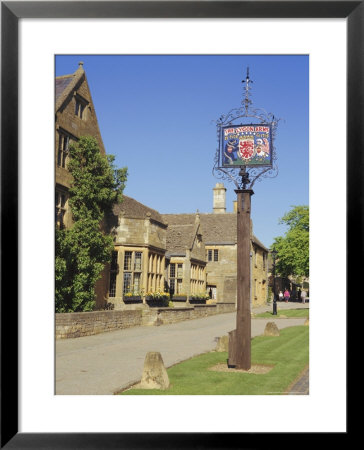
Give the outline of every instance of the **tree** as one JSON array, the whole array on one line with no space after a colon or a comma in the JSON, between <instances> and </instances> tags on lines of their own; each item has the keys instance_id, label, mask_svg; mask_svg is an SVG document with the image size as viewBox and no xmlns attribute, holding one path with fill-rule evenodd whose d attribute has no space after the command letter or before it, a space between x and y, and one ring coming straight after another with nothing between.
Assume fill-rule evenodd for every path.
<instances>
[{"instance_id":1,"label":"tree","mask_svg":"<svg viewBox=\"0 0 364 450\"><path fill-rule=\"evenodd\" d=\"M288 229L284 236L276 237L272 247L277 251L276 271L282 276L287 277L291 275L309 277L309 206L301 205L303 206L293 206L292 209L281 218L279 223L288 226Z\"/></svg>"},{"instance_id":2,"label":"tree","mask_svg":"<svg viewBox=\"0 0 364 450\"><path fill-rule=\"evenodd\" d=\"M127 176L127 168L118 169L114 168L114 156L110 155L106 156L102 155L96 140L92 137L81 137L77 144L70 147L68 169L73 177L73 181L69 191L70 195L69 202L74 222L73 226L67 230L56 229L55 251L56 255L55 267L56 289L56 312L89 311L94 310L95 302L95 283L99 278L106 263L110 262L113 248L113 239L111 235L107 235L103 230L105 215L111 212L113 204L122 200L122 193L124 189Z\"/></svg>"}]
</instances>

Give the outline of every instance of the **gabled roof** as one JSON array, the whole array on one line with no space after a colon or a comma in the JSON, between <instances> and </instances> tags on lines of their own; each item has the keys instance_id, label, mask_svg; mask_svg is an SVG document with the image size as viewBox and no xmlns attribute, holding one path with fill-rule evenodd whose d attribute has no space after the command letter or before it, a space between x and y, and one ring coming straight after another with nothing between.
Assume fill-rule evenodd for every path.
<instances>
[{"instance_id":1,"label":"gabled roof","mask_svg":"<svg viewBox=\"0 0 364 450\"><path fill-rule=\"evenodd\" d=\"M61 76L56 78L55 87L56 90L55 91L56 103L60 96L74 78L74 75L68 75L64 76Z\"/></svg>"},{"instance_id":2,"label":"gabled roof","mask_svg":"<svg viewBox=\"0 0 364 450\"><path fill-rule=\"evenodd\" d=\"M85 74L82 63L80 63L79 67L74 74L72 74L56 77L55 86L55 94L56 106L55 108L57 112L63 104L67 98L73 91L78 83Z\"/></svg>"},{"instance_id":3,"label":"gabled roof","mask_svg":"<svg viewBox=\"0 0 364 450\"><path fill-rule=\"evenodd\" d=\"M195 224L173 225L169 224L167 230L166 246L168 255L186 255L186 249L190 250L192 245L195 232Z\"/></svg>"},{"instance_id":4,"label":"gabled roof","mask_svg":"<svg viewBox=\"0 0 364 450\"><path fill-rule=\"evenodd\" d=\"M262 249L268 252L269 252L269 249L265 247L257 237L253 235L252 238L252 242L256 245L260 247Z\"/></svg>"},{"instance_id":5,"label":"gabled roof","mask_svg":"<svg viewBox=\"0 0 364 450\"><path fill-rule=\"evenodd\" d=\"M115 205L113 209L114 214L118 215L123 212L125 218L145 219L149 216L153 220L163 225L165 225L162 215L157 211L153 209L148 207L132 198L125 195L123 195L123 201L119 204Z\"/></svg>"},{"instance_id":6,"label":"gabled roof","mask_svg":"<svg viewBox=\"0 0 364 450\"><path fill-rule=\"evenodd\" d=\"M81 132L85 135L91 135L97 138L100 148L101 153L106 154L105 149L101 135L95 109L92 98L85 71L81 61L77 70L72 74L65 75L56 77L55 82L55 104L56 120L63 129L67 125L66 131L77 138L79 138ZM82 127L73 128L74 123L71 122L67 116L63 118L61 113L70 103L74 95L75 94L81 92L82 87L83 95L87 92L85 100L88 102L91 115Z\"/></svg>"},{"instance_id":7,"label":"gabled roof","mask_svg":"<svg viewBox=\"0 0 364 450\"><path fill-rule=\"evenodd\" d=\"M167 227L166 246L168 255L186 255L186 249L191 250L197 233L202 234L202 238L205 245L234 245L237 241L237 220L236 213L217 214L213 213L183 214L161 214L157 211L144 205L130 197L123 195L123 202L114 206L113 211L116 216L123 212L125 218L144 219L149 217L153 220ZM253 234L252 242L264 250L269 251Z\"/></svg>"},{"instance_id":8,"label":"gabled roof","mask_svg":"<svg viewBox=\"0 0 364 450\"><path fill-rule=\"evenodd\" d=\"M200 229L205 245L214 244L236 244L236 213L231 213L219 214L199 213L201 227ZM170 225L180 226L195 223L196 214L163 214L162 216L164 220Z\"/></svg>"},{"instance_id":9,"label":"gabled roof","mask_svg":"<svg viewBox=\"0 0 364 450\"><path fill-rule=\"evenodd\" d=\"M203 239L206 245L211 244L235 244L237 241L237 218L235 213L226 213L224 214L201 214L201 222L203 237Z\"/></svg>"},{"instance_id":10,"label":"gabled roof","mask_svg":"<svg viewBox=\"0 0 364 450\"><path fill-rule=\"evenodd\" d=\"M203 241L205 245L233 245L237 243L237 220L236 213L226 213L222 214L210 213L199 213L200 222L201 224L200 231L203 237ZM163 214L162 216L164 221L168 223L168 226L180 227L181 228L188 225L192 226L195 222L196 214ZM264 250L269 251L253 234L252 238L252 242Z\"/></svg>"}]
</instances>

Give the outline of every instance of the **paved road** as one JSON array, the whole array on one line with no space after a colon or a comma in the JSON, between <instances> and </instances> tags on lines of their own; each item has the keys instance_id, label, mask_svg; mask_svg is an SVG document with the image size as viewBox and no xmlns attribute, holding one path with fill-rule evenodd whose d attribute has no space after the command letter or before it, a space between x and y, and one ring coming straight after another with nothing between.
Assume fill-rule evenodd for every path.
<instances>
[{"instance_id":1,"label":"paved road","mask_svg":"<svg viewBox=\"0 0 364 450\"><path fill-rule=\"evenodd\" d=\"M110 395L135 382L139 381L141 377L146 353L150 351L160 351L166 367L187 359L195 355L213 350L216 346L216 338L226 334L235 328L236 313L227 313L200 319L192 320L169 325L130 328L81 338L60 340L56 340L56 394L73 395ZM252 319L252 337L263 334L266 323L273 319ZM274 319L279 329L295 325L302 325L306 319Z\"/></svg>"}]
</instances>

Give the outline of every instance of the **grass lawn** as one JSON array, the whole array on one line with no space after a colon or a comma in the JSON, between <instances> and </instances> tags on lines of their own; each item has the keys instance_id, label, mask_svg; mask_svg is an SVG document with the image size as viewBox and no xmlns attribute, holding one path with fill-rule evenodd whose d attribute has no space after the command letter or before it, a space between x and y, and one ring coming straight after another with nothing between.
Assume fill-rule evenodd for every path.
<instances>
[{"instance_id":1,"label":"grass lawn","mask_svg":"<svg viewBox=\"0 0 364 450\"><path fill-rule=\"evenodd\" d=\"M279 310L279 305L277 308L277 315L275 316L274 317L271 311L267 312L261 313L254 315L255 318L272 318L276 317L277 318L284 316L288 318L308 318L309 316L309 308L287 309L285 309Z\"/></svg>"},{"instance_id":2,"label":"grass lawn","mask_svg":"<svg viewBox=\"0 0 364 450\"><path fill-rule=\"evenodd\" d=\"M288 387L300 374L309 363L309 326L296 326L280 330L280 337L271 337L259 336L252 339L252 356L251 361L252 365L265 365L274 366L269 372L264 374L221 372L207 370L219 363L226 363L228 356L227 352L211 352L195 357L171 367L167 371L171 385L169 389L164 391L158 390L145 390L133 388L122 392L121 395L273 395L284 394Z\"/></svg>"}]
</instances>

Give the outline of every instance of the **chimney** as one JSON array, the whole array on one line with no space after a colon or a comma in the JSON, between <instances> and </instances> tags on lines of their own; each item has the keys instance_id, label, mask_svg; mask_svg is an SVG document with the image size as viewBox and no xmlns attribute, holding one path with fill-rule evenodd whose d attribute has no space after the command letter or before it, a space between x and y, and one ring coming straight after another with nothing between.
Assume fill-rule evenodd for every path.
<instances>
[{"instance_id":1,"label":"chimney","mask_svg":"<svg viewBox=\"0 0 364 450\"><path fill-rule=\"evenodd\" d=\"M222 214L226 213L226 189L223 184L224 183L216 183L216 185L213 189L213 213L220 214Z\"/></svg>"}]
</instances>

